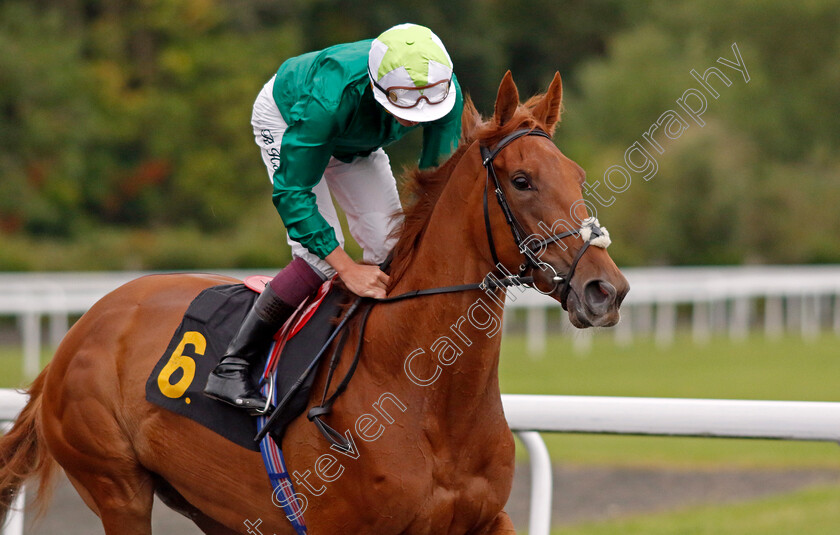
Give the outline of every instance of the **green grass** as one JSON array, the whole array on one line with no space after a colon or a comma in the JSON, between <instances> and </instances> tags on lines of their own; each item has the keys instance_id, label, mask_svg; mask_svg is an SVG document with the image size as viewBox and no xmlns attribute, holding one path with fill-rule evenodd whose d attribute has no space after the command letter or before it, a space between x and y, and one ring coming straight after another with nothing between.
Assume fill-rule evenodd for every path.
<instances>
[{"instance_id":1,"label":"green grass","mask_svg":"<svg viewBox=\"0 0 840 535\"><path fill-rule=\"evenodd\" d=\"M546 354L537 361L526 356L524 336L508 335L503 340L500 371L502 392L580 395L677 397L704 397L746 399L788 399L833 401L840 400L840 339L828 334L808 344L795 336L772 341L759 336L742 342L717 339L705 345L696 345L686 336L678 337L672 347L661 349L649 341L641 340L628 347L616 346L608 336L596 337L592 351L584 355L575 355L567 338L549 337Z\"/></svg>"},{"instance_id":2,"label":"green grass","mask_svg":"<svg viewBox=\"0 0 840 535\"><path fill-rule=\"evenodd\" d=\"M20 347L8 346L0 346L0 388L24 388L32 381L24 378L22 367L23 361L22 350ZM41 360L42 364L46 364L52 356L52 352L46 350L42 352Z\"/></svg>"},{"instance_id":3,"label":"green grass","mask_svg":"<svg viewBox=\"0 0 840 535\"><path fill-rule=\"evenodd\" d=\"M628 347L617 347L608 336L596 337L592 352L576 356L568 339L552 338L542 359L534 361L526 356L524 339L520 336L505 337L500 372L502 391L508 393L753 399L840 400L840 354L837 337L826 335L809 344L794 336L772 341L757 337L740 343L719 338L699 347L686 337L679 337L671 348L659 349L651 341L639 341ZM723 468L840 468L840 448L837 444L776 441L544 434L554 462L603 466L652 466L662 468L718 469ZM840 486L810 489L742 503L688 508L665 513L641 514L610 520L580 524L552 531L553 535L787 535L795 533L826 535L838 533L840 522ZM516 453L523 459L525 455L519 447Z\"/></svg>"},{"instance_id":4,"label":"green grass","mask_svg":"<svg viewBox=\"0 0 840 535\"><path fill-rule=\"evenodd\" d=\"M617 347L608 336L596 336L592 351L584 355L575 354L568 339L550 337L546 354L536 361L526 356L524 337L506 334L500 368L502 391L507 393L756 399L840 400L840 353L837 339L828 334L809 344L794 336L771 342L757 336L741 343L718 338L705 345L695 346L688 337L679 337L669 349L659 349L650 341L639 340L629 347ZM835 444L737 440L544 434L554 461L570 464L606 466L653 466L663 468L784 468L807 467L840 469L840 448ZM639 515L553 530L553 535L675 535L787 535L800 532L812 535L835 534L840 526L840 487L822 487L739 504L698 507L673 512ZM20 348L0 347L0 387L23 387L27 382L22 378ZM51 356L46 350L42 360L46 363ZM524 459L525 453L518 447L518 455Z\"/></svg>"},{"instance_id":5,"label":"green grass","mask_svg":"<svg viewBox=\"0 0 840 535\"><path fill-rule=\"evenodd\" d=\"M596 336L592 351L584 355L574 354L568 339L550 336L545 356L536 361L526 356L524 336L506 335L503 342L500 372L502 391L506 393L754 399L840 400L840 352L837 337L826 335L809 344L794 336L772 341L757 336L741 343L718 338L705 345L694 345L688 337L678 337L672 347L662 350L649 341L639 340L629 347L617 347L609 336ZM840 448L836 444L746 440L643 437L597 435L543 434L552 455L557 462L592 465L715 468L725 467L742 468L840 467ZM22 377L20 348L0 346L0 387L24 387L29 382ZM42 362L47 362L52 353L45 349ZM520 459L526 457L520 448Z\"/></svg>"},{"instance_id":6,"label":"green grass","mask_svg":"<svg viewBox=\"0 0 840 535\"><path fill-rule=\"evenodd\" d=\"M535 361L526 356L524 337L512 335L504 338L500 371L502 391L508 393L663 397L679 397L840 401L840 352L837 338L829 334L807 344L795 336L773 341L758 337L741 342L719 339L698 347L687 337L678 337L672 347L660 350L651 341L638 341L628 347L617 347L608 336L597 336L592 351L585 355L575 355L568 339L550 338L545 356ZM840 468L840 449L836 444L777 441L544 434L553 459L567 463L628 466L769 468L812 467Z\"/></svg>"},{"instance_id":7,"label":"green grass","mask_svg":"<svg viewBox=\"0 0 840 535\"><path fill-rule=\"evenodd\" d=\"M810 535L837 535L840 524L840 487L821 487L735 505L697 507L669 513L637 516L596 523L587 523L552 531L552 535L777 535L789 535L799 533Z\"/></svg>"}]
</instances>

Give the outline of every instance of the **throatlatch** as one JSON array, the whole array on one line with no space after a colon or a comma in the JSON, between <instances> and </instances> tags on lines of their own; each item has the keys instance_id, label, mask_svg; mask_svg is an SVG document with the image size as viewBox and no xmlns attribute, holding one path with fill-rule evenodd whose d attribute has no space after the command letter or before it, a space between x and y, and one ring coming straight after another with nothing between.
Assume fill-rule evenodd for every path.
<instances>
[{"instance_id":1,"label":"throatlatch","mask_svg":"<svg viewBox=\"0 0 840 535\"><path fill-rule=\"evenodd\" d=\"M531 241L526 238L526 231L516 218L508 202L500 183L493 163L497 155L514 140L524 136L539 136L551 139L550 135L542 129L534 129L519 129L505 137L492 149L482 145L480 147L482 162L487 171L483 201L484 219L490 252L495 266L501 265L497 255L490 221L488 203L488 193L490 181L493 181L495 195L507 223L511 230L514 241L518 249L525 257L525 261L520 267L520 278L529 268L536 269L549 270L553 273L552 280L555 285L548 291L542 291L535 285L531 285L535 290L546 295L554 293L562 282L560 297L562 305L565 309L571 281L578 262L590 245L605 248L610 245L609 232L593 217L582 220L580 228L553 235L543 239ZM568 273L564 276L559 274L553 266L540 260L536 253L551 243L555 243L569 236L580 236L584 242L570 265Z\"/></svg>"},{"instance_id":2,"label":"throatlatch","mask_svg":"<svg viewBox=\"0 0 840 535\"><path fill-rule=\"evenodd\" d=\"M496 156L510 143L523 136L539 136L551 139L550 135L542 129L519 129L503 138L492 150L481 144L480 149L484 167L487 171L483 202L484 217L488 242L494 266L502 266L498 258L490 222L488 199L489 184L492 179L496 198L518 248L525 258L518 275L506 274L498 278L491 273L479 283L415 290L382 299L357 298L348 309L337 327L287 396L278 405L254 440L260 441L268 431L291 395L312 371L341 332L341 337L334 350L321 403L310 410L307 416L330 443L342 448L349 448L345 437L324 422L323 418L329 414L335 401L344 391L354 373L361 354L367 316L376 304L393 302L430 295L515 286L529 286L544 294L552 294L560 287L561 304L565 309L571 281L579 261L590 246L605 248L610 245L609 233L593 216L583 220L580 228L556 234L540 239L532 239L517 220L509 204L499 181L493 162ZM331 396L328 390L346 340L345 326L359 308L364 310L353 360L347 373ZM546 246L572 236L581 238L583 242L570 265L567 275L560 275L553 266L539 259L539 254ZM548 291L543 291L536 287L533 276L524 276L528 269L551 270L554 286ZM381 268L387 271L388 260Z\"/></svg>"}]
</instances>

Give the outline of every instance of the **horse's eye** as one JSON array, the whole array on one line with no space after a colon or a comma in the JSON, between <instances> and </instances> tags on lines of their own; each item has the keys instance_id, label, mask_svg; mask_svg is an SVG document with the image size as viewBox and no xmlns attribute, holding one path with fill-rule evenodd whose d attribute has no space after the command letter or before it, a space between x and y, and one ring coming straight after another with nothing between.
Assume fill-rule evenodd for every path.
<instances>
[{"instance_id":1,"label":"horse's eye","mask_svg":"<svg viewBox=\"0 0 840 535\"><path fill-rule=\"evenodd\" d=\"M531 184L527 177L521 175L517 175L513 177L512 182L513 186L518 190L528 190L532 189Z\"/></svg>"}]
</instances>

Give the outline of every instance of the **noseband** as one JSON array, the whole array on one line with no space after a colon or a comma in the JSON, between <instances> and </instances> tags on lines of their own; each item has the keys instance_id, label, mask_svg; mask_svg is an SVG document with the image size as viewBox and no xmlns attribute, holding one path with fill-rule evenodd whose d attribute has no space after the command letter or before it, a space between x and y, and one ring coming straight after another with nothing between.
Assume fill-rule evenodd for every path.
<instances>
[{"instance_id":1,"label":"noseband","mask_svg":"<svg viewBox=\"0 0 840 535\"><path fill-rule=\"evenodd\" d=\"M579 229L557 234L526 244L526 232L513 213L500 185L493 162L498 153L514 140L524 136L533 135L551 138L545 131L537 129L520 129L502 139L492 150L482 145L480 150L487 173L483 202L484 217L488 242L495 267L502 266L498 259L489 218L488 199L489 182L492 177L497 199L519 250L525 257L518 276L493 277L491 273L480 283L475 283L415 290L381 299L357 298L346 312L344 317L306 369L274 410L255 438L258 443L269 430L293 395L311 373L362 302L372 303L364 310L359 330L359 336L353 360L346 375L331 396L327 396L332 376L340 358L344 337L335 349L324 388L324 394L320 405L309 410L308 417L331 444L346 451L352 451L351 445L341 434L322 420L330 412L335 401L344 391L354 373L360 357L367 318L375 304L396 302L423 296L436 295L467 291L495 289L521 285L530 285L543 294L553 293L562 283L561 303L565 310L571 280L578 262L590 245L605 248L610 244L608 232L592 217L585 219ZM562 276L549 264L538 259L535 254L550 243L555 243L569 236L580 236L584 242L572 262L567 275ZM529 268L549 269L554 274L552 278L554 285L550 292L543 292L533 284L533 277L522 276ZM380 267L386 272L391 260L390 256Z\"/></svg>"},{"instance_id":2,"label":"noseband","mask_svg":"<svg viewBox=\"0 0 840 535\"><path fill-rule=\"evenodd\" d=\"M491 179L495 188L495 195L508 225L517 248L526 257L520 268L519 274L520 278L529 268L534 269L551 270L553 286L549 291L542 291L534 283L533 288L544 295L553 294L561 286L561 303L566 309L566 301L571 288L570 284L578 263L590 245L605 248L610 244L609 233L592 217L582 220L580 228L552 235L541 240L528 240L526 232L513 213L500 183L493 163L496 156L513 141L523 136L541 136L550 140L551 136L542 129L519 129L505 137L492 149L482 144L480 148L483 164L487 171L483 200L484 218L488 242L494 266L501 266L495 247L488 205L488 192ZM560 275L554 267L536 258L536 253L551 243L555 243L569 236L581 236L584 242L571 263L567 275Z\"/></svg>"}]
</instances>

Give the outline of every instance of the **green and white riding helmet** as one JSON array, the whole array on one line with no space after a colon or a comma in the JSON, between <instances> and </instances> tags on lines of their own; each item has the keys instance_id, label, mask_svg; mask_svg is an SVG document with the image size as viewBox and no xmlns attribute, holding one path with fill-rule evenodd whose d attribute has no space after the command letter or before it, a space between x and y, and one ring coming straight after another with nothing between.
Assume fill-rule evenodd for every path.
<instances>
[{"instance_id":1,"label":"green and white riding helmet","mask_svg":"<svg viewBox=\"0 0 840 535\"><path fill-rule=\"evenodd\" d=\"M453 67L452 62L441 40L427 27L408 23L395 26L387 30L374 40L369 53L368 68L375 98L384 108L397 117L406 121L425 122L437 120L451 111L456 101L456 88L452 81Z\"/></svg>"}]
</instances>

